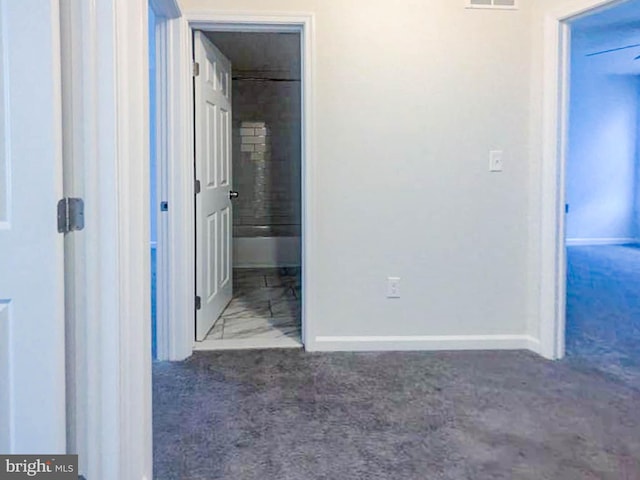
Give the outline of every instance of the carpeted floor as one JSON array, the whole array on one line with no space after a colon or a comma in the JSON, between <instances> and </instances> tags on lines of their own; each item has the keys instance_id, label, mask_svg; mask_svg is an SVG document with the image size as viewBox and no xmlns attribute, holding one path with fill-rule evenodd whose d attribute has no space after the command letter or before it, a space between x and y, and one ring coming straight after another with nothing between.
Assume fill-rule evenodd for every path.
<instances>
[{"instance_id":1,"label":"carpeted floor","mask_svg":"<svg viewBox=\"0 0 640 480\"><path fill-rule=\"evenodd\" d=\"M638 322L640 307L640 250L627 247L573 247L569 249L567 341L567 360L551 363L529 352L349 353L307 353L297 350L202 352L182 363L154 363L154 463L156 480L361 480L546 480L640 480L640 339Z\"/></svg>"},{"instance_id":2,"label":"carpeted floor","mask_svg":"<svg viewBox=\"0 0 640 480\"><path fill-rule=\"evenodd\" d=\"M567 360L575 365L593 368L619 379L640 390L640 248L632 246L587 246L567 248L567 325L566 336Z\"/></svg>"},{"instance_id":3,"label":"carpeted floor","mask_svg":"<svg viewBox=\"0 0 640 480\"><path fill-rule=\"evenodd\" d=\"M312 480L490 479L573 480L595 479L640 480L640 392L610 376L566 362L548 362L529 352L353 353L307 353L297 350L201 352L184 362L154 364L154 449L155 479Z\"/></svg>"}]
</instances>

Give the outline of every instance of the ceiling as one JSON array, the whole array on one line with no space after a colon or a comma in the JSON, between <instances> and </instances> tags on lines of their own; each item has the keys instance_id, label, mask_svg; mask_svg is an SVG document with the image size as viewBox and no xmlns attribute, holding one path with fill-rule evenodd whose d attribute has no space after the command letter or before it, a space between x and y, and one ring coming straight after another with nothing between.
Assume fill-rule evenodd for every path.
<instances>
[{"instance_id":1,"label":"ceiling","mask_svg":"<svg viewBox=\"0 0 640 480\"><path fill-rule=\"evenodd\" d=\"M300 45L300 37L299 33L235 32L205 32L205 34L231 62L234 76L247 77L300 79L301 66Z\"/></svg>"}]
</instances>

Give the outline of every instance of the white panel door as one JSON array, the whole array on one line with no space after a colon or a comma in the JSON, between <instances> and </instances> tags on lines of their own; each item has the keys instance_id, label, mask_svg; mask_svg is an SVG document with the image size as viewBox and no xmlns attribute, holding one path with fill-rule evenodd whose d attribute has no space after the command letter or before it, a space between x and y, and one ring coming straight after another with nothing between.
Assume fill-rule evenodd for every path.
<instances>
[{"instance_id":1,"label":"white panel door","mask_svg":"<svg viewBox=\"0 0 640 480\"><path fill-rule=\"evenodd\" d=\"M66 448L65 427L64 291L63 280L63 235L57 232L56 205L62 195L61 98L60 72L59 17L58 0L0 0L0 445L0 453L64 453Z\"/></svg>"},{"instance_id":2,"label":"white panel door","mask_svg":"<svg viewBox=\"0 0 640 480\"><path fill-rule=\"evenodd\" d=\"M230 197L231 181L231 63L201 32L196 31L194 38L195 61L199 64L199 75L195 77L195 171L201 190L196 196L196 294L200 297L201 307L196 313L196 341L204 340L206 335L232 298L232 209Z\"/></svg>"}]
</instances>

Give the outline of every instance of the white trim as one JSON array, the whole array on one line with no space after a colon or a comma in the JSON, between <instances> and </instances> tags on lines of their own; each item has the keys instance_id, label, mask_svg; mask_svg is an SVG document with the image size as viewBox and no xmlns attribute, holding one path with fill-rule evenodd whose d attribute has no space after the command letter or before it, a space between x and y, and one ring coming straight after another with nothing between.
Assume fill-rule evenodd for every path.
<instances>
[{"instance_id":1,"label":"white trim","mask_svg":"<svg viewBox=\"0 0 640 480\"><path fill-rule=\"evenodd\" d=\"M160 211L159 204L166 199L168 194L165 180L168 176L166 172L166 157L168 153L170 138L167 134L168 130L166 110L169 104L169 99L167 89L167 39L169 27L169 20L156 13L155 24L156 90L151 94L155 95L154 101L156 106L155 132L156 144L156 171L149 174L156 177L156 205L151 207L156 209L157 226L156 241L156 298L156 324L157 356L160 360L169 358L169 345L166 341L169 337L169 294L167 286L167 282L170 272L168 266L168 249L163 246L167 244L168 232L168 216Z\"/></svg>"},{"instance_id":2,"label":"white trim","mask_svg":"<svg viewBox=\"0 0 640 480\"><path fill-rule=\"evenodd\" d=\"M85 310L78 315L79 329L78 341L84 356L78 363L78 394L83 414L78 420L82 475L87 478L152 480L151 397L149 244L148 73L147 0L95 0L91 2L72 2L77 11L71 27L82 39L71 61L76 62L81 74L74 90L82 102L76 134L81 147L83 163L86 229L78 234L85 237L85 261L78 264L85 276L77 295L84 297Z\"/></svg>"},{"instance_id":3,"label":"white trim","mask_svg":"<svg viewBox=\"0 0 640 480\"><path fill-rule=\"evenodd\" d=\"M195 342L193 349L195 351L215 351L238 350L273 349L275 348L280 349L301 348L304 346L298 341L288 337L271 339L249 339L227 340L206 340L199 342Z\"/></svg>"},{"instance_id":4,"label":"white trim","mask_svg":"<svg viewBox=\"0 0 640 480\"><path fill-rule=\"evenodd\" d=\"M574 0L570 2L566 2L562 5L549 9L546 16L546 20L552 20L558 23L577 18L583 15L590 14L600 9L609 8L618 3L622 4L629 0Z\"/></svg>"},{"instance_id":5,"label":"white trim","mask_svg":"<svg viewBox=\"0 0 640 480\"><path fill-rule=\"evenodd\" d=\"M170 206L170 211L158 216L157 278L156 300L157 354L158 360L181 360L191 355L194 336L193 324L194 310L195 274L193 256L194 235L193 162L183 160L193 158L192 121L183 121L187 118L192 118L192 99L190 95L190 56L184 53L190 51L190 33L186 21L182 18L173 19L157 18L157 52L156 59L157 81L157 136L158 200L166 200Z\"/></svg>"},{"instance_id":6,"label":"white trim","mask_svg":"<svg viewBox=\"0 0 640 480\"><path fill-rule=\"evenodd\" d=\"M206 11L185 12L184 16L192 29L234 32L240 31L245 32L299 32L303 30L310 31L314 20L314 13L276 13L260 14L252 12L228 12Z\"/></svg>"},{"instance_id":7,"label":"white trim","mask_svg":"<svg viewBox=\"0 0 640 480\"><path fill-rule=\"evenodd\" d=\"M538 340L530 336L524 335L462 335L460 336L320 336L315 338L314 351L431 351L454 350L517 350L528 349L538 353L540 348Z\"/></svg>"},{"instance_id":8,"label":"white trim","mask_svg":"<svg viewBox=\"0 0 640 480\"><path fill-rule=\"evenodd\" d=\"M117 199L114 210L116 225L111 235L115 241L108 249L115 249L118 260L114 285L117 296L118 322L112 334L114 350L111 365L103 365L103 376L117 378L118 383L112 394L117 397L117 416L111 419L118 431L118 478L152 479L151 357L149 248L149 183L148 6L146 0L111 0L111 4L115 6L114 26L115 54L114 74L115 84L115 109L113 117L115 149L115 192ZM104 391L103 398L111 393Z\"/></svg>"},{"instance_id":9,"label":"white trim","mask_svg":"<svg viewBox=\"0 0 640 480\"><path fill-rule=\"evenodd\" d=\"M543 102L542 165L540 201L541 205L541 261L539 302L540 336L540 355L550 359L564 358L565 348L566 259L565 242L565 156L567 139L569 84L570 27L565 21L598 8L615 4L625 0L575 0L571 4L550 10L544 17Z\"/></svg>"},{"instance_id":10,"label":"white trim","mask_svg":"<svg viewBox=\"0 0 640 480\"><path fill-rule=\"evenodd\" d=\"M149 4L152 9L157 16L168 18L177 18L181 16L181 9L177 0L149 0Z\"/></svg>"},{"instance_id":11,"label":"white trim","mask_svg":"<svg viewBox=\"0 0 640 480\"><path fill-rule=\"evenodd\" d=\"M157 228L157 241L151 243L151 248L156 250L156 336L156 355L158 359L179 358L185 354L179 352L171 354L172 345L171 338L180 338L180 332L171 331L173 326L169 320L171 313L170 307L172 294L169 290L169 280L172 269L170 263L168 243L169 235L169 217L159 209L161 201L169 196L167 181L169 176L166 170L168 165L167 156L171 154L173 146L173 138L169 133L174 126L170 125L168 111L172 102L168 82L171 77L171 61L169 37L175 29L175 25L180 23L181 10L177 0L149 0L149 4L155 15L155 25L156 89L154 93L156 105L156 171L149 173L156 176L157 202L156 208ZM186 309L178 303L177 314Z\"/></svg>"},{"instance_id":12,"label":"white trim","mask_svg":"<svg viewBox=\"0 0 640 480\"><path fill-rule=\"evenodd\" d=\"M625 245L636 244L640 243L640 239L636 238L628 237L630 238L569 238L565 241L567 246L585 246L608 245Z\"/></svg>"},{"instance_id":13,"label":"white trim","mask_svg":"<svg viewBox=\"0 0 640 480\"><path fill-rule=\"evenodd\" d=\"M163 270L158 264L158 359L181 360L191 355L194 341L194 311L195 279L194 272L195 244L194 239L193 162L184 160L193 158L193 120L192 83L190 72L192 53L191 33L193 28L221 31L300 31L303 71L302 94L303 111L302 118L302 244L302 281L305 286L302 310L302 339L306 340L312 327L313 297L314 283L310 273L314 271L312 251L315 244L313 217L315 201L314 174L314 99L312 90L314 66L314 18L312 14L287 15L262 15L250 13L188 12L181 19L166 20L166 36L160 32L157 37L166 39L166 52L158 51L167 59L158 59L159 85L164 85L165 96L158 99L158 112L165 112L166 120L158 122L158 137L164 137L164 143L158 145L158 162L166 161L167 199L170 206L166 238L158 236L158 259L166 255L168 267ZM168 297L166 315L161 312L162 295ZM166 279L166 289L161 284L161 277ZM163 101L167 107L160 106Z\"/></svg>"}]
</instances>

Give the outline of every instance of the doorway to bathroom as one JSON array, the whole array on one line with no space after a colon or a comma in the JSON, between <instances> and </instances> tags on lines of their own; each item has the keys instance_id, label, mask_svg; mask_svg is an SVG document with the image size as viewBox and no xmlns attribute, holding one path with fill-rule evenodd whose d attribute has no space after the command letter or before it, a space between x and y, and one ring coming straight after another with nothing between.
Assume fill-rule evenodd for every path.
<instances>
[{"instance_id":1,"label":"doorway to bathroom","mask_svg":"<svg viewBox=\"0 0 640 480\"><path fill-rule=\"evenodd\" d=\"M301 347L301 287L300 276L301 254L301 71L300 34L296 32L211 32L196 30L194 34L194 117L196 193L196 350Z\"/></svg>"},{"instance_id":2,"label":"doorway to bathroom","mask_svg":"<svg viewBox=\"0 0 640 480\"><path fill-rule=\"evenodd\" d=\"M309 92L305 87L310 71L305 59L309 44L305 34L307 18L296 24L289 25L237 25L190 22L189 69L192 73L192 85L182 85L190 94L190 105L185 109L185 97L176 101L185 116L195 119L182 134L192 140L175 146L181 152L191 148L193 189L179 179L188 167L176 165L171 154L175 141L170 121L181 116L171 109L171 70L161 59L171 55L170 21L166 34L156 26L155 50L159 60L150 62L152 85L152 112L156 119L157 165L151 167L157 173L155 189L152 175L152 207L157 213L157 248L153 256L155 260L153 298L155 359L178 359L186 357L194 350L217 350L251 348L301 348L304 342L303 287L304 270L303 247L305 209L305 159L308 155L308 118ZM191 326L173 314L188 310L189 277L193 279ZM187 257L180 245L190 248L195 261L191 270L179 259ZM188 232L177 225L192 225ZM154 92L158 102L154 113ZM186 48L178 55L186 57Z\"/></svg>"}]
</instances>

